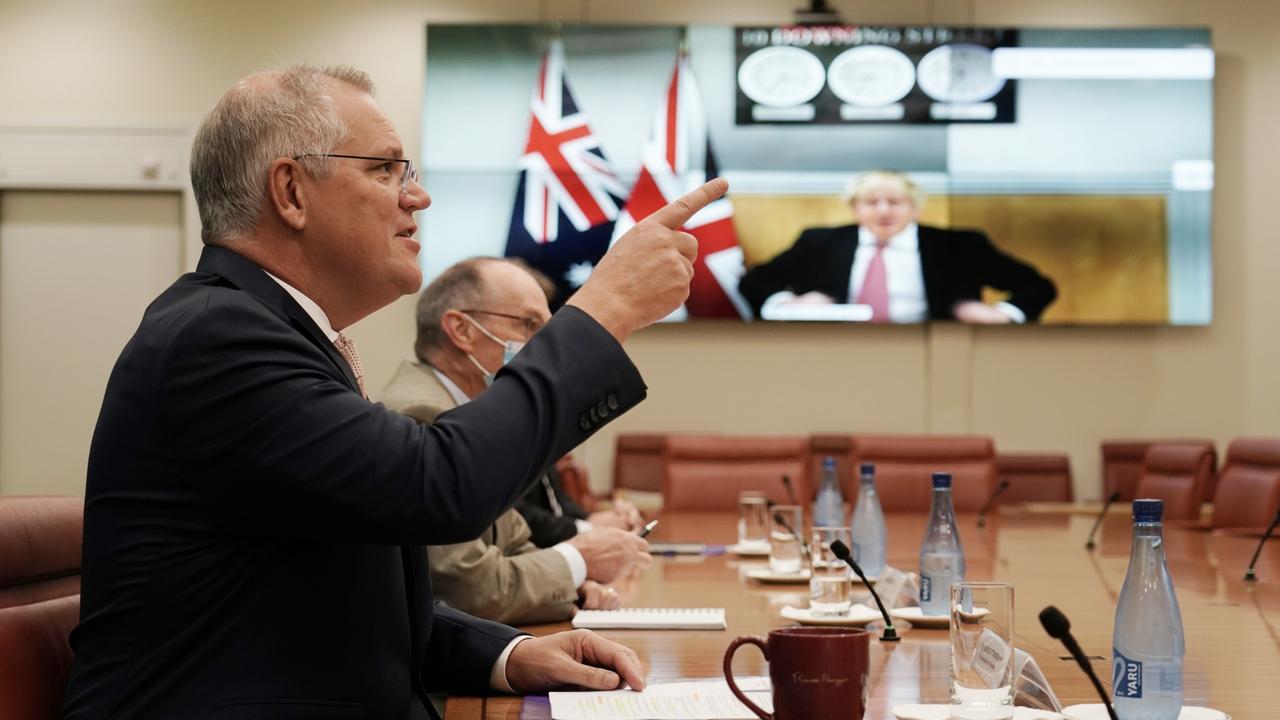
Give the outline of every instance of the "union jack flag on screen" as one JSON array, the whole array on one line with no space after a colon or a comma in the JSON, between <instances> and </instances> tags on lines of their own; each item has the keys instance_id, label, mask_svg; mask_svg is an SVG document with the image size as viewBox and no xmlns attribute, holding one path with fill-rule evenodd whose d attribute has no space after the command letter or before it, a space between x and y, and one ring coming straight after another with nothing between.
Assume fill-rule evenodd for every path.
<instances>
[{"instance_id":1,"label":"union jack flag on screen","mask_svg":"<svg viewBox=\"0 0 1280 720\"><path fill-rule=\"evenodd\" d=\"M565 74L563 45L555 39L544 54L532 99L530 129L524 154L518 163L520 171L505 253L509 257L520 257L549 276L557 285L557 295L552 304L553 310L586 281L598 260L607 251L625 189L612 169L589 126L585 114L576 106Z\"/></svg>"},{"instance_id":2,"label":"union jack flag on screen","mask_svg":"<svg viewBox=\"0 0 1280 720\"><path fill-rule=\"evenodd\" d=\"M656 112L651 134L642 151L642 170L614 227L614 241L638 221L718 175L718 169L709 141L706 118L687 54L681 51L666 92ZM752 318L749 306L737 291L737 284L743 272L743 255L732 221L733 211L730 199L724 197L709 204L692 217L682 229L698 238L699 250L688 300L669 320L697 317Z\"/></svg>"}]
</instances>

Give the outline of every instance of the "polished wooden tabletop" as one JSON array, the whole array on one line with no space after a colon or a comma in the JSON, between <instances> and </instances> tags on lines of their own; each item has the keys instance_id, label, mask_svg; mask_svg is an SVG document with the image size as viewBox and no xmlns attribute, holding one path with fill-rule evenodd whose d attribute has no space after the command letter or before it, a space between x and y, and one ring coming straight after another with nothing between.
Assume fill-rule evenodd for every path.
<instances>
[{"instance_id":1,"label":"polished wooden tabletop","mask_svg":"<svg viewBox=\"0 0 1280 720\"><path fill-rule=\"evenodd\" d=\"M980 530L973 515L959 520L970 580L999 580L1015 586L1015 645L1034 656L1064 706L1097 701L1090 684L1061 647L1043 631L1036 616L1045 605L1057 605L1071 620L1073 632L1108 686L1114 606L1127 568L1132 526L1126 508L1117 508L1104 519L1095 551L1085 551L1084 544L1094 520L1088 506L1006 507ZM1280 717L1280 537L1267 544L1257 565L1258 582L1246 583L1241 579L1261 533L1227 533L1166 526L1165 547L1182 614L1187 647L1184 676L1185 704L1215 707L1239 720ZM795 624L778 615L784 605L806 606L806 585L767 585L745 578L746 569L761 566L762 559L728 556L656 557L653 566L617 586L627 607L725 607L728 626L726 631L606 631L601 634L638 651L651 680L720 677L723 653L732 638ZM948 631L912 628L898 644L872 643L868 720L890 719L896 703L948 703ZM667 513L654 533L653 540L734 543L737 517L720 513ZM889 515L889 564L901 569L917 571L919 545L927 518L923 515ZM451 697L448 702L446 719L520 718L520 697ZM735 675L766 675L768 670L757 650L743 649L734 660ZM535 636L566 629L568 623L526 627Z\"/></svg>"}]
</instances>

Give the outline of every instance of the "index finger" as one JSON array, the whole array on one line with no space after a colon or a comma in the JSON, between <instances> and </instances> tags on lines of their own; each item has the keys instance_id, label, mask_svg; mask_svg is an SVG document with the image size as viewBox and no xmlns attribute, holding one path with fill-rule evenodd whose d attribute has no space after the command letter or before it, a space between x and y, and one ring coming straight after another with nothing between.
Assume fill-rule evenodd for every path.
<instances>
[{"instance_id":1,"label":"index finger","mask_svg":"<svg viewBox=\"0 0 1280 720\"><path fill-rule=\"evenodd\" d=\"M651 214L643 220L656 222L672 230L677 230L702 208L721 197L727 192L728 184L724 178L715 178L696 189Z\"/></svg>"}]
</instances>

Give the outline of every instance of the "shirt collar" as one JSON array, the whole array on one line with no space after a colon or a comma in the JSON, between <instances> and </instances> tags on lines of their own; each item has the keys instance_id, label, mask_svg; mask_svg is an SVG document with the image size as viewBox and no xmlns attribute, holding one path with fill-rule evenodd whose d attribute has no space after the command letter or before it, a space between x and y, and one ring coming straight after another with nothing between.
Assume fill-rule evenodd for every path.
<instances>
[{"instance_id":1,"label":"shirt collar","mask_svg":"<svg viewBox=\"0 0 1280 720\"><path fill-rule=\"evenodd\" d=\"M896 235L890 238L886 246L898 250L914 251L918 249L918 224L912 222ZM859 246L874 246L878 244L878 240L871 231L862 226L858 228Z\"/></svg>"},{"instance_id":2,"label":"shirt collar","mask_svg":"<svg viewBox=\"0 0 1280 720\"><path fill-rule=\"evenodd\" d=\"M299 305L331 342L335 341L338 335L337 331L333 329L330 321L319 305L300 291L274 275L264 270L269 277L283 288Z\"/></svg>"},{"instance_id":3,"label":"shirt collar","mask_svg":"<svg viewBox=\"0 0 1280 720\"><path fill-rule=\"evenodd\" d=\"M458 385L442 372L433 366L428 365L437 378L447 391L458 406L466 404L471 399L461 389Z\"/></svg>"}]
</instances>

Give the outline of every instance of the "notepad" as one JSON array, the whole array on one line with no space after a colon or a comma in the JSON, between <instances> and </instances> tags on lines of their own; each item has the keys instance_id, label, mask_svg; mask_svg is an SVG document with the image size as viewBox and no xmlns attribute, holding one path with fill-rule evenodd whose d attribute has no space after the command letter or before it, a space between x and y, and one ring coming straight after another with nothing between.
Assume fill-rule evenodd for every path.
<instances>
[{"instance_id":1,"label":"notepad","mask_svg":"<svg viewBox=\"0 0 1280 720\"><path fill-rule=\"evenodd\" d=\"M551 717L557 720L755 720L757 715L736 699L723 679L715 679L650 684L644 691L622 690L613 691L553 692L549 694ZM773 710L769 679L765 677L743 677L735 679L739 687L754 703L768 711Z\"/></svg>"},{"instance_id":2,"label":"notepad","mask_svg":"<svg viewBox=\"0 0 1280 720\"><path fill-rule=\"evenodd\" d=\"M670 629L721 630L726 628L725 612L724 608L627 608L615 610L581 610L573 617L572 624L575 629Z\"/></svg>"}]
</instances>

